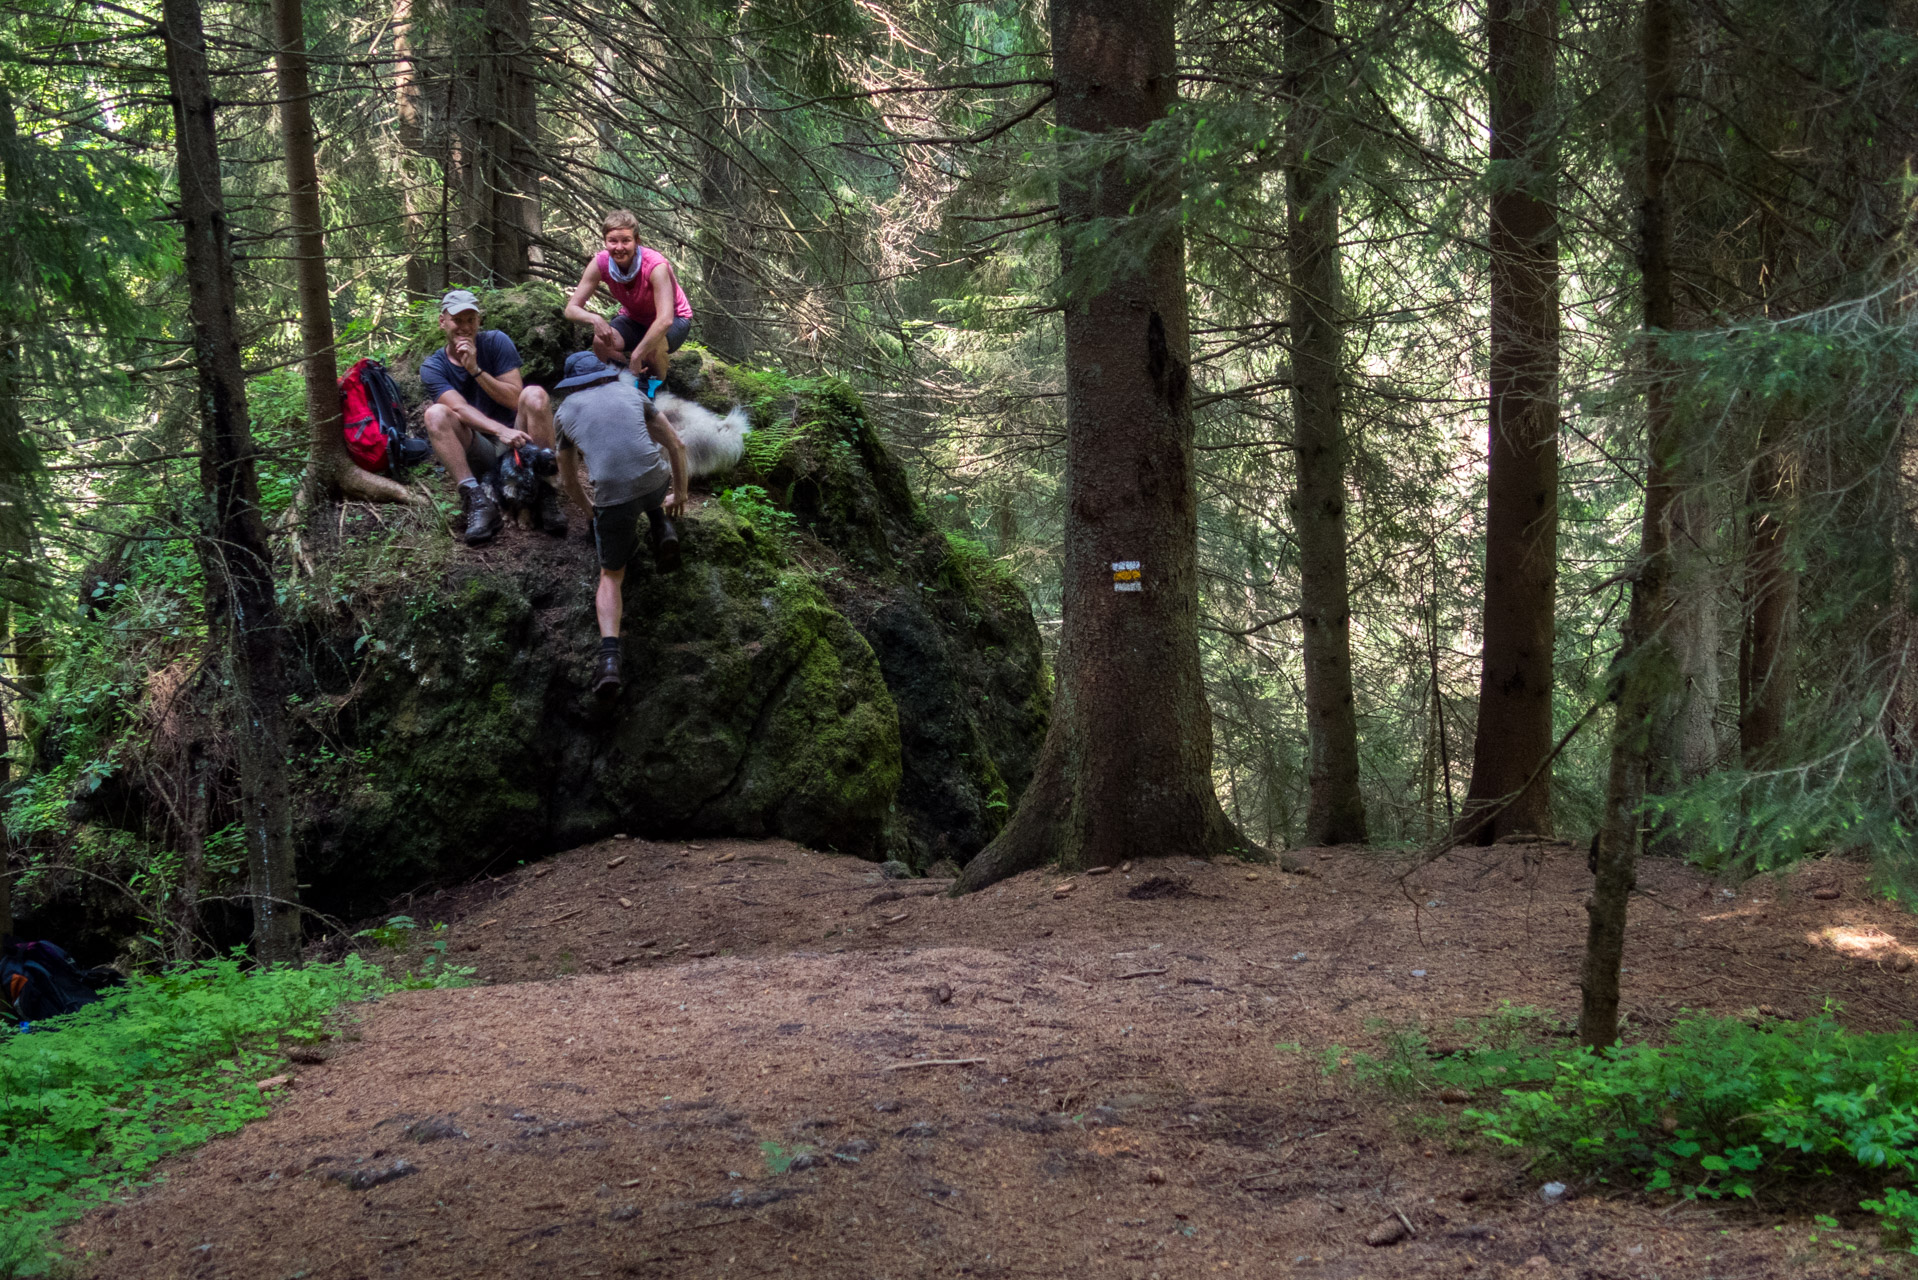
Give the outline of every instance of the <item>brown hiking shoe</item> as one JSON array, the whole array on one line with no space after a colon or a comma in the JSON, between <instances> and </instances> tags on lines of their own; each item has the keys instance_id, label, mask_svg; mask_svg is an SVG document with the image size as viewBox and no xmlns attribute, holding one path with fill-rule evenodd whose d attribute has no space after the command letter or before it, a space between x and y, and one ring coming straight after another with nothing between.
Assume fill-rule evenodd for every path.
<instances>
[{"instance_id":1,"label":"brown hiking shoe","mask_svg":"<svg viewBox=\"0 0 1918 1280\"><path fill-rule=\"evenodd\" d=\"M486 542L497 535L502 525L502 516L498 501L489 485L484 480L469 488L461 487L466 510L465 540L469 546Z\"/></svg>"},{"instance_id":2,"label":"brown hiking shoe","mask_svg":"<svg viewBox=\"0 0 1918 1280\"><path fill-rule=\"evenodd\" d=\"M616 650L602 650L598 655L592 692L602 698L614 698L623 688L620 667L620 653Z\"/></svg>"}]
</instances>

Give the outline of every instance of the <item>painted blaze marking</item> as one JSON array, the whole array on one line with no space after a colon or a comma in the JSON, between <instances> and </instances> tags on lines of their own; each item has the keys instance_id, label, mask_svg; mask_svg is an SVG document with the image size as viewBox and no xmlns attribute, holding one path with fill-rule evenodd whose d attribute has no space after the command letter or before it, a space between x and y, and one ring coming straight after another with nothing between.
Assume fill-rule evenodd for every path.
<instances>
[{"instance_id":1,"label":"painted blaze marking","mask_svg":"<svg viewBox=\"0 0 1918 1280\"><path fill-rule=\"evenodd\" d=\"M1141 562L1134 560L1111 562L1113 582L1115 592L1142 592Z\"/></svg>"}]
</instances>

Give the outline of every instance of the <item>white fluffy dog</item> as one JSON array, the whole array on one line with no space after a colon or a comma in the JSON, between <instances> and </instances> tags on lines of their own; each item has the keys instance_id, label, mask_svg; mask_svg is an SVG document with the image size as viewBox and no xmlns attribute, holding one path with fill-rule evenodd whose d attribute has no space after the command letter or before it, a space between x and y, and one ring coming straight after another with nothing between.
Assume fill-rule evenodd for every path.
<instances>
[{"instance_id":1,"label":"white fluffy dog","mask_svg":"<svg viewBox=\"0 0 1918 1280\"><path fill-rule=\"evenodd\" d=\"M655 405L672 423L685 449L691 477L701 477L723 472L738 462L743 453L744 437L752 430L748 413L744 405L736 405L723 417L695 402L684 399L662 389L655 396Z\"/></svg>"}]
</instances>

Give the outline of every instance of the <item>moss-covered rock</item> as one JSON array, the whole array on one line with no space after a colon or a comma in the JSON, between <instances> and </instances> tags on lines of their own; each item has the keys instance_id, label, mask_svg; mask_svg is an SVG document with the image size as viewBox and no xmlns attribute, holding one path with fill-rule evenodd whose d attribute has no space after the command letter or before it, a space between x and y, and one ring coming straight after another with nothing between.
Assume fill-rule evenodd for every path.
<instances>
[{"instance_id":1,"label":"moss-covered rock","mask_svg":"<svg viewBox=\"0 0 1918 1280\"><path fill-rule=\"evenodd\" d=\"M941 857L964 863L996 834L1032 776L1050 709L1050 689L1036 625L1023 594L979 546L939 528L914 498L905 472L879 439L855 390L836 378L794 379L769 371L729 369L693 351L675 360L668 388L718 412L741 400L751 406L754 426L737 480L759 485L815 551L832 556L821 575L824 591L872 647L900 716L903 768L898 807L906 851L920 868Z\"/></svg>"},{"instance_id":2,"label":"moss-covered rock","mask_svg":"<svg viewBox=\"0 0 1918 1280\"><path fill-rule=\"evenodd\" d=\"M682 523L683 567L660 576L642 554L625 577L624 693L608 705L592 697L597 564L584 526L563 541L511 527L484 549L455 543L443 509L317 512L282 566L296 672L292 722L301 870L315 906L341 915L372 909L394 893L535 857L618 831L658 836L775 835L871 858L965 861L995 835L1032 774L1050 705L1038 634L1024 597L976 546L951 538L924 514L853 390L840 381L725 368L691 346L674 362L672 389L719 412L747 402L756 427L736 474L717 478ZM153 751L131 751L112 785L82 799L91 821L161 832L169 821L162 791L173 765ZM506 329L528 356L529 379L567 352L556 292L536 286L489 298L488 322ZM210 828L233 820L216 805Z\"/></svg>"},{"instance_id":3,"label":"moss-covered rock","mask_svg":"<svg viewBox=\"0 0 1918 1280\"><path fill-rule=\"evenodd\" d=\"M442 581L355 618L357 654L342 651L340 633L311 636L310 699L337 708L325 729L355 762L303 795L307 880L340 886L368 877L388 886L470 873L503 857L520 859L620 831L654 835L773 834L866 856L879 856L901 771L898 716L872 652L810 580L779 565L722 507L685 523L686 566L674 575L657 575L642 560L627 571L626 693L606 706L587 688L597 637L592 595L597 574L585 538L558 542L509 530L505 544L449 570Z\"/></svg>"}]
</instances>

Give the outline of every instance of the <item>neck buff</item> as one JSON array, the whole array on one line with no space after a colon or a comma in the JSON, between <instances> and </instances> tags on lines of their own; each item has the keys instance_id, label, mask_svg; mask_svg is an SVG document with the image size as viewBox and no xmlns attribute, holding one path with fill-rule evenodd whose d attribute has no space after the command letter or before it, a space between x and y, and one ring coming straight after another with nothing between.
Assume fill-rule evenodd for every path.
<instances>
[{"instance_id":1,"label":"neck buff","mask_svg":"<svg viewBox=\"0 0 1918 1280\"><path fill-rule=\"evenodd\" d=\"M614 281L623 284L630 283L637 277L644 255L637 251L629 268L622 274L618 263L608 250L608 267Z\"/></svg>"}]
</instances>

